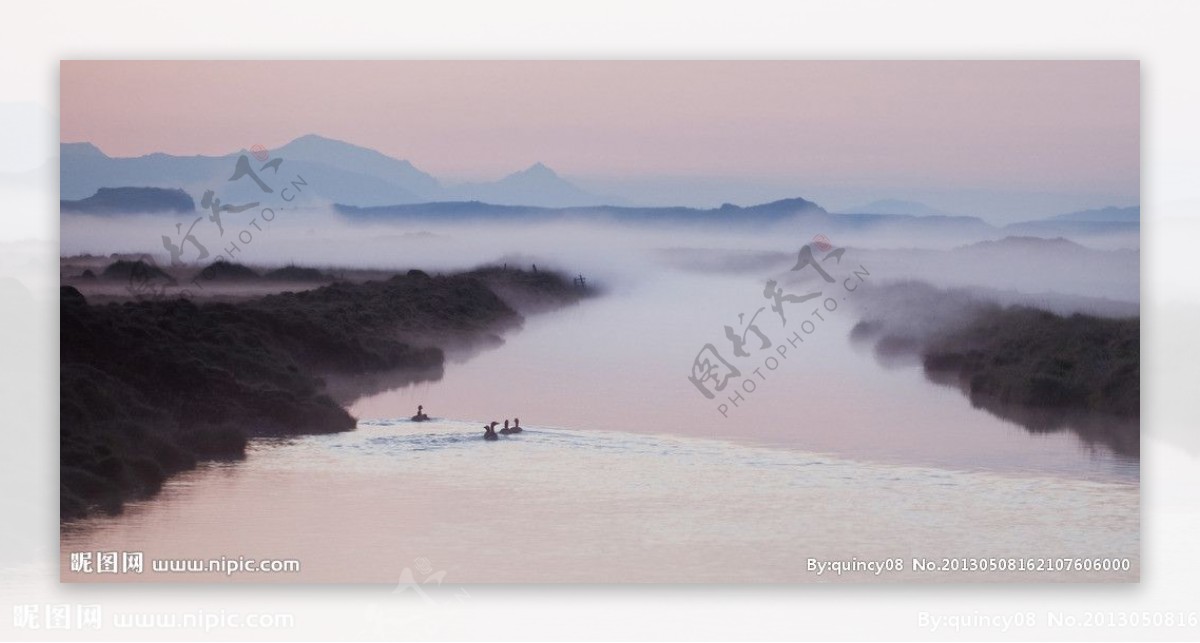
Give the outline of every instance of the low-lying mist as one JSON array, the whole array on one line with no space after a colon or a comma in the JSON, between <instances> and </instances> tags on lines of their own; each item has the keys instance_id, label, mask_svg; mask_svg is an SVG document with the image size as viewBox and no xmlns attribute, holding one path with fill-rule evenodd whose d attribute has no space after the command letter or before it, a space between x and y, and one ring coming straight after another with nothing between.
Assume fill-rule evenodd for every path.
<instances>
[{"instance_id":1,"label":"low-lying mist","mask_svg":"<svg viewBox=\"0 0 1200 643\"><path fill-rule=\"evenodd\" d=\"M939 286L961 287L979 286L1010 293L1073 296L1137 304L1139 297L1139 253L1135 250L1104 250L1061 239L963 239L960 232L915 235L878 229L867 232L810 230L797 220L767 225L747 224L744 229L680 224L637 224L572 220L439 223L428 219L387 222L352 222L326 209L281 210L269 223L247 213L223 215L224 234L206 219L191 227L196 218L161 215L112 216L63 215L61 229L61 256L149 253L160 266L172 264L163 237L176 247L181 261L199 266L220 259L251 266L270 267L293 265L332 269L421 270L447 272L493 264L561 270L614 289L677 270L747 278L785 274L796 263L796 251L819 235L826 235L831 244L847 247L846 260L861 263L885 280L918 279Z\"/></svg>"}]
</instances>

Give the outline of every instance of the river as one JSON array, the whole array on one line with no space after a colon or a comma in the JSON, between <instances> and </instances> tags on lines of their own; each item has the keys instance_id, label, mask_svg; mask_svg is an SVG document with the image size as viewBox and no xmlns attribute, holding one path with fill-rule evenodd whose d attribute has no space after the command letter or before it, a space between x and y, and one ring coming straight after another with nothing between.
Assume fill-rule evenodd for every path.
<instances>
[{"instance_id":1,"label":"river","mask_svg":"<svg viewBox=\"0 0 1200 643\"><path fill-rule=\"evenodd\" d=\"M254 441L243 461L207 464L169 481L160 496L131 504L121 516L90 519L63 526L62 575L66 581L104 581L401 582L730 582L1038 580L1136 580L1139 568L1139 470L1137 460L1081 439L1071 431L1036 433L977 408L957 389L930 383L916 364L882 365L869 349L850 342L852 292L841 281L810 302L783 305L787 324L764 297L761 278L665 270L612 282L603 295L562 310L532 315L496 348L454 355L441 379L366 395L348 406L360 423L352 433ZM275 574L156 572L109 576L71 572L71 552L142 552L147 559L297 559L300 572ZM1104 572L917 572L911 559L1080 557L1128 560L1128 568ZM708 399L689 378L695 356L709 343L745 376ZM764 308L755 320L764 335L748 334L745 358L733 359L723 328ZM904 570L815 573L809 561L863 562L903 559ZM519 417L527 431L488 443L481 439L483 423ZM407 421L420 403L434 420L420 424Z\"/></svg>"}]
</instances>

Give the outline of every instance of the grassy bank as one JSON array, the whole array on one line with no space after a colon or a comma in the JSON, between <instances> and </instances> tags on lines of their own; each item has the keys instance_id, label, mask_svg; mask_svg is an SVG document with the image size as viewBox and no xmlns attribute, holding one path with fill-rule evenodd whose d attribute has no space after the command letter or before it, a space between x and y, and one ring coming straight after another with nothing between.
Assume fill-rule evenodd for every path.
<instances>
[{"instance_id":1,"label":"grassy bank","mask_svg":"<svg viewBox=\"0 0 1200 643\"><path fill-rule=\"evenodd\" d=\"M518 326L523 318L509 302L514 295L556 305L572 303L585 293L553 273L481 270L448 276L433 276L417 271L365 283L336 283L298 292L287 292L231 303L198 304L184 299L121 302L92 305L72 286L61 288L61 514L64 519L84 516L95 510L118 512L126 500L154 495L168 477L208 459L242 457L248 437L333 432L353 429L355 420L324 391L323 375L440 370L445 357L437 341L470 340Z\"/></svg>"},{"instance_id":2,"label":"grassy bank","mask_svg":"<svg viewBox=\"0 0 1200 643\"><path fill-rule=\"evenodd\" d=\"M852 329L852 339L873 342L876 354L884 361L917 358L929 380L959 387L975 406L1038 433L1069 429L1088 443L1100 443L1125 456L1139 453L1140 375L1140 318L1131 317L1112 318L1081 314L1062 315L1023 305L1001 306L959 291L944 291L919 283L901 283L874 292L863 307L862 320Z\"/></svg>"},{"instance_id":3,"label":"grassy bank","mask_svg":"<svg viewBox=\"0 0 1200 643\"><path fill-rule=\"evenodd\" d=\"M1120 417L1137 418L1140 409L1139 356L1140 319L1107 319L1078 314L1065 316L1025 307L996 308L979 315L963 326L938 337L924 347L923 364L928 373L953 375L963 381L972 397L989 397L1003 403L1023 405L1034 408L1066 408L1112 414Z\"/></svg>"}]
</instances>

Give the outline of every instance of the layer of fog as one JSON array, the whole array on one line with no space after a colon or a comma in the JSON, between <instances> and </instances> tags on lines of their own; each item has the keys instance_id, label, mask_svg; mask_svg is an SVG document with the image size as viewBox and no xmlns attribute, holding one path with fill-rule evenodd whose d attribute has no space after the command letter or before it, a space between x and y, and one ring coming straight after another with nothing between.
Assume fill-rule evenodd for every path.
<instances>
[{"instance_id":1,"label":"layer of fog","mask_svg":"<svg viewBox=\"0 0 1200 643\"><path fill-rule=\"evenodd\" d=\"M560 270L615 289L678 270L752 279L780 277L783 284L802 277L790 271L800 248L824 231L803 229L796 221L734 229L708 226L626 224L561 220L542 222L434 222L427 220L353 223L332 212L314 209L279 212L270 223L250 213L223 216L224 234L205 218L192 231L209 256L197 263L198 247L182 239L196 216L63 216L61 226L61 256L149 253L159 265L170 265L171 257L164 248L163 236L181 248L183 261L199 266L220 258L252 266L268 267L292 264L333 269L456 271L490 263ZM838 232L831 244L848 249L844 259L869 267L875 282L918 279L940 287L979 287L994 291L991 298L1015 300L1033 294L1055 306L1056 298L1107 300L1136 305L1139 299L1139 252L1091 249L1067 242L1012 242L974 246L955 233L941 237L924 233L915 238L891 229L866 232Z\"/></svg>"}]
</instances>

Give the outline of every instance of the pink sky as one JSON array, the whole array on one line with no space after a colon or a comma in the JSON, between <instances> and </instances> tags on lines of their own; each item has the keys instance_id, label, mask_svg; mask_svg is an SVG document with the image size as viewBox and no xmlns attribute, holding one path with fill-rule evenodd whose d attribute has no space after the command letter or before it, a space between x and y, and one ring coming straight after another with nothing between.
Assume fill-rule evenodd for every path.
<instances>
[{"instance_id":1,"label":"pink sky","mask_svg":"<svg viewBox=\"0 0 1200 643\"><path fill-rule=\"evenodd\" d=\"M779 179L803 177L806 182L937 185L941 187L1122 193L1137 194L1139 175L1139 63L1131 62L290 62L63 61L61 68L61 140L67 142L90 141L114 157L162 151L173 154L223 154L259 143L271 149L303 134L315 133L378 149L444 178L494 178L541 160L565 175L602 177L709 176Z\"/></svg>"}]
</instances>

